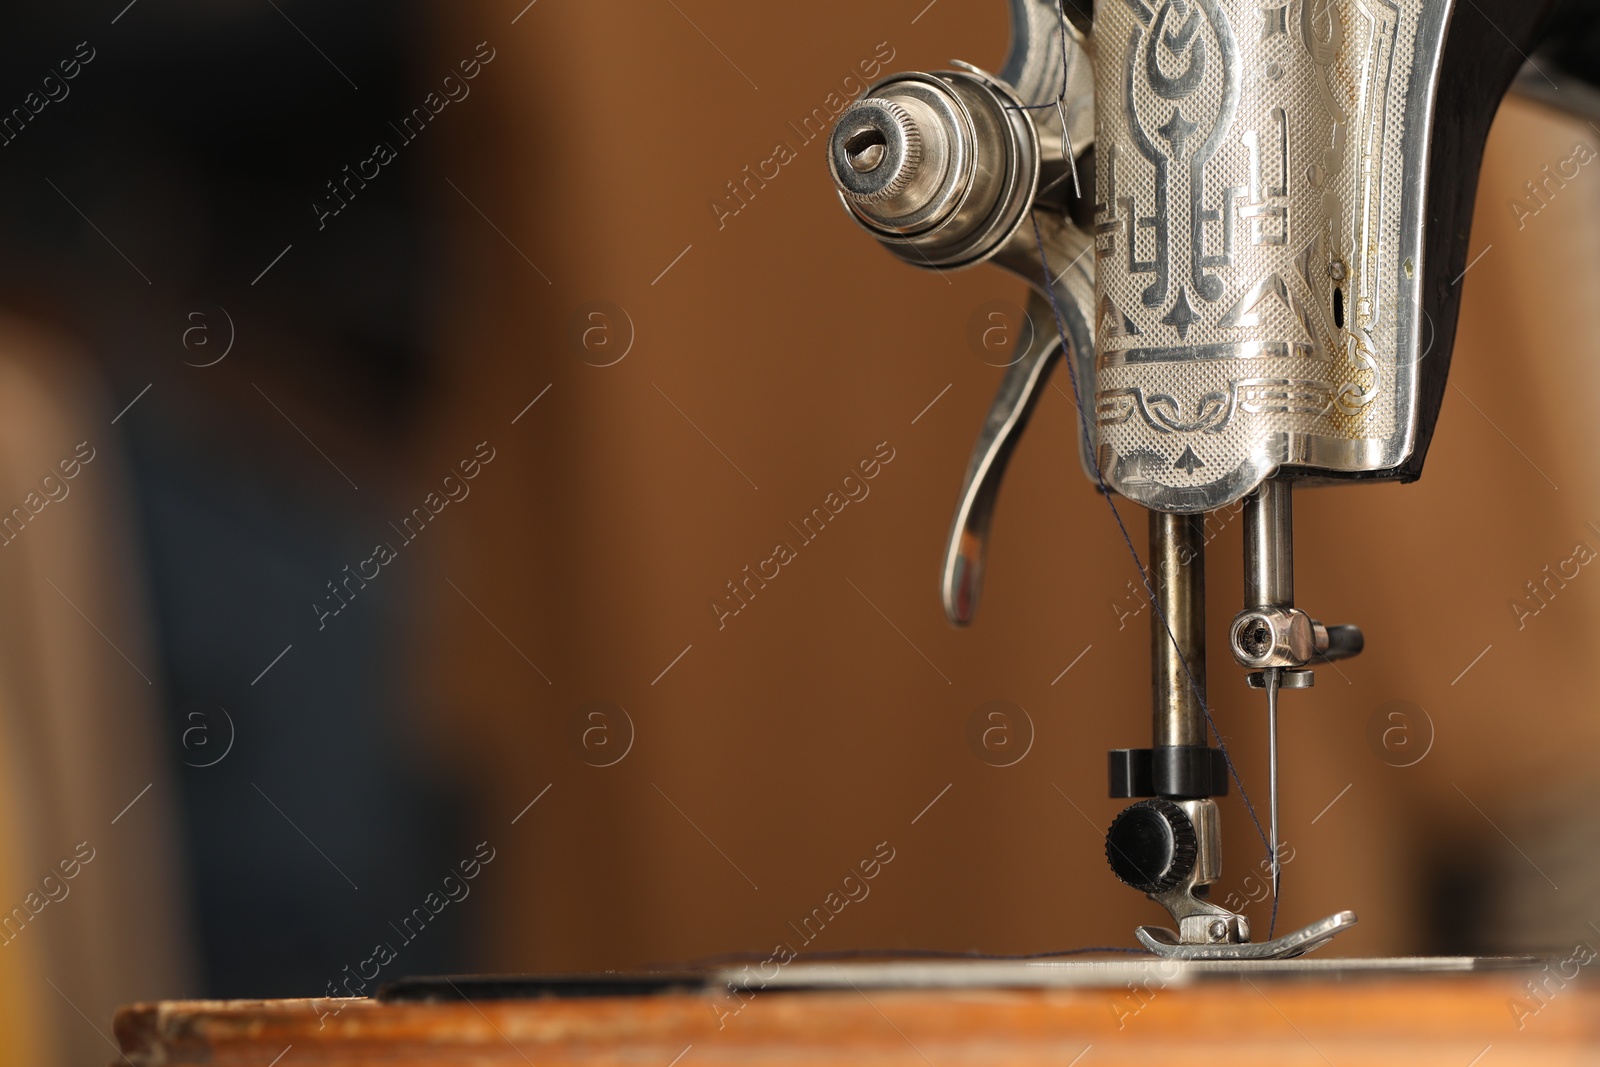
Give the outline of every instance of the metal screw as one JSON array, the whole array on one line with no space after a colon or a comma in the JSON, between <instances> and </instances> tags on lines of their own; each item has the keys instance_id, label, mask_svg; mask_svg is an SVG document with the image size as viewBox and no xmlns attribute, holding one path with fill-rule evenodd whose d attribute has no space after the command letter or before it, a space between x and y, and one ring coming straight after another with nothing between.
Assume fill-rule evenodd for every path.
<instances>
[{"instance_id":1,"label":"metal screw","mask_svg":"<svg viewBox=\"0 0 1600 1067\"><path fill-rule=\"evenodd\" d=\"M1227 926L1224 920L1216 919L1209 924L1208 933L1212 942L1220 942L1225 938L1227 931Z\"/></svg>"},{"instance_id":2,"label":"metal screw","mask_svg":"<svg viewBox=\"0 0 1600 1067\"><path fill-rule=\"evenodd\" d=\"M887 152L887 142L884 132L875 128L869 128L851 137L844 145L849 164L853 170L859 173L869 173L881 165Z\"/></svg>"},{"instance_id":3,"label":"metal screw","mask_svg":"<svg viewBox=\"0 0 1600 1067\"><path fill-rule=\"evenodd\" d=\"M1270 628L1264 624L1258 622L1244 630L1241 635L1241 643L1244 649L1249 655L1258 657L1264 654L1270 649L1272 641L1272 634Z\"/></svg>"}]
</instances>

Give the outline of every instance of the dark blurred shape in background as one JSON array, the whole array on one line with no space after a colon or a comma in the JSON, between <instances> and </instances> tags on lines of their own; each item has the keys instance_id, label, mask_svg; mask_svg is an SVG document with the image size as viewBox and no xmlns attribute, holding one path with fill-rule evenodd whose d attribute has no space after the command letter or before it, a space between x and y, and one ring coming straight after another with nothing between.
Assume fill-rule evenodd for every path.
<instances>
[{"instance_id":1,"label":"dark blurred shape in background","mask_svg":"<svg viewBox=\"0 0 1600 1067\"><path fill-rule=\"evenodd\" d=\"M309 605L371 552L370 540L385 528L428 380L434 283L441 266L427 208L416 197L418 158L404 154L359 191L360 204L321 229L309 204L362 159L422 92L423 5L415 2L293 3L144 3L121 13L50 4L8 12L0 42L0 99L7 114L41 92L51 101L27 121L5 125L0 155L0 283L9 309L52 323L97 359L110 391L131 464L135 530L105 532L143 547L157 626L163 747L180 800L201 980L190 992L218 996L317 994L370 952L377 915L405 915L457 858L447 845L464 836L457 793L421 761L406 724L420 709L393 664L409 578L402 574L363 591L363 604L321 633ZM464 963L453 915L441 914L438 929L407 952L416 969L456 969ZM340 864L337 871L289 824L289 818ZM238 743L222 762L204 767L234 732Z\"/></svg>"}]
</instances>

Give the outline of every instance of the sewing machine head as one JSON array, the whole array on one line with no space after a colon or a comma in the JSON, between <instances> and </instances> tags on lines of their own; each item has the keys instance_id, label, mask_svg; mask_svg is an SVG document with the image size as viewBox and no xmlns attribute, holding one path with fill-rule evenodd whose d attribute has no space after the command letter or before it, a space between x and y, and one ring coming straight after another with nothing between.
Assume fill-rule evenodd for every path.
<instances>
[{"instance_id":1,"label":"sewing machine head","mask_svg":"<svg viewBox=\"0 0 1600 1067\"><path fill-rule=\"evenodd\" d=\"M1032 340L1009 367L966 474L943 574L944 607L954 623L970 622L980 595L988 525L1005 462L1057 357L1064 353L1080 415L1082 467L1096 485L1151 509L1149 556L1140 564L1152 601L1153 746L1111 753L1111 795L1138 799L1108 831L1107 858L1117 876L1167 907L1179 929L1140 928L1138 938L1154 952L1190 958L1270 958L1302 954L1356 921L1347 911L1291 934L1252 944L1246 920L1206 899L1221 870L1217 804L1233 773L1206 701L1202 514L1244 501L1245 593L1230 632L1230 652L1267 697L1272 779L1269 848L1277 863L1277 700L1280 689L1309 687L1314 663L1360 652L1359 629L1321 624L1294 605L1291 494L1294 482L1418 478L1439 411L1453 339L1474 189L1490 119L1551 4L1495 2L1478 19L1441 0L1099 0L1091 26L1074 24L1049 0L1010 0L1014 46L997 77L975 67L886 78L840 116L830 140L829 166L846 209L888 249L909 264L943 271L991 261L1031 284Z\"/></svg>"}]
</instances>

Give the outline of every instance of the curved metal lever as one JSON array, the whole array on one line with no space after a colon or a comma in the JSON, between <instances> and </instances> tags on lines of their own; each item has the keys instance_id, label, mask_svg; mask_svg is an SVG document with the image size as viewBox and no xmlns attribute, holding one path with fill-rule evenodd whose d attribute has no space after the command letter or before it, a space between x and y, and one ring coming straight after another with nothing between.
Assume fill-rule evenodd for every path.
<instances>
[{"instance_id":1,"label":"curved metal lever","mask_svg":"<svg viewBox=\"0 0 1600 1067\"><path fill-rule=\"evenodd\" d=\"M1070 348L1078 382L1092 382L1094 350L1092 239L1061 216L1042 211L1035 214L1035 225L1046 246L1043 259L1031 232L1024 231L1029 239L1013 242L993 262L1030 282L1030 298L1026 313L1033 330L1026 349L1006 372L969 461L947 547L941 577L941 593L946 616L954 625L968 625L974 618L981 595L989 527L999 487L1010 456L1057 359ZM1081 460L1092 478L1093 468L1082 415L1074 412ZM1042 268L1047 259L1056 277L1047 279ZM1057 311L1066 333L1065 344L1058 324Z\"/></svg>"},{"instance_id":2,"label":"curved metal lever","mask_svg":"<svg viewBox=\"0 0 1600 1067\"><path fill-rule=\"evenodd\" d=\"M1095 331L1092 239L1054 211L1035 211L1033 223L1043 240L1054 277L1045 277L1039 247L1025 228L993 261L1029 282L1032 291L1026 314L1034 329L1027 348L1006 372L969 461L947 545L941 577L942 600L947 619L961 627L973 621L981 597L989 528L998 492L1009 458L1057 359L1070 345L1079 381L1091 381ZM1093 72L1081 34L1072 25L1063 25L1060 7L1050 0L1011 0L1012 44L1000 76L1027 106L1059 103L1059 108L1030 112L1039 128L1041 148L1047 156L1059 136L1063 158L1068 140L1079 153L1093 141ZM1092 468L1086 439L1081 457L1086 471ZM1066 346L1058 329L1057 311L1068 334Z\"/></svg>"},{"instance_id":3,"label":"curved metal lever","mask_svg":"<svg viewBox=\"0 0 1600 1067\"><path fill-rule=\"evenodd\" d=\"M1026 312L1031 334L1020 357L1008 368L969 461L947 547L942 572L941 593L946 616L955 625L966 625L973 619L981 593L989 528L1000 483L1010 456L1063 347L1048 299L1033 291Z\"/></svg>"}]
</instances>

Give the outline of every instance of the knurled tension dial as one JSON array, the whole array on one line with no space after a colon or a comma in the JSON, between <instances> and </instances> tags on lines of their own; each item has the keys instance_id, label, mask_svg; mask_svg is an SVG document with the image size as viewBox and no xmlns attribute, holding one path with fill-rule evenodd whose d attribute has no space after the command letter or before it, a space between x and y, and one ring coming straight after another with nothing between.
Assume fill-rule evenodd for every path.
<instances>
[{"instance_id":1,"label":"knurled tension dial","mask_svg":"<svg viewBox=\"0 0 1600 1067\"><path fill-rule=\"evenodd\" d=\"M1193 872L1198 861L1198 836L1193 823L1182 807L1168 800L1155 798L1131 805L1118 815L1107 832L1106 856L1114 874L1129 887L1148 893L1160 893L1182 884Z\"/></svg>"}]
</instances>

